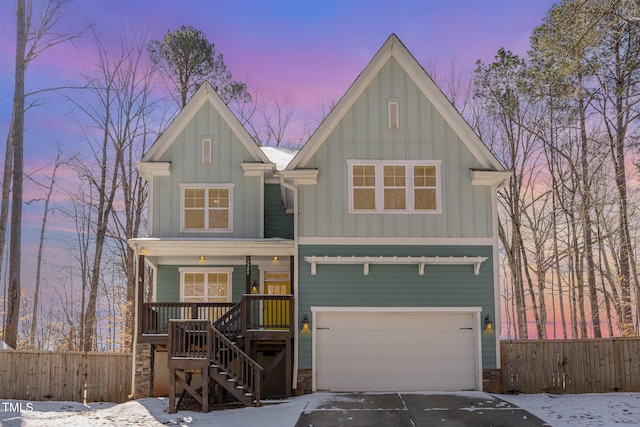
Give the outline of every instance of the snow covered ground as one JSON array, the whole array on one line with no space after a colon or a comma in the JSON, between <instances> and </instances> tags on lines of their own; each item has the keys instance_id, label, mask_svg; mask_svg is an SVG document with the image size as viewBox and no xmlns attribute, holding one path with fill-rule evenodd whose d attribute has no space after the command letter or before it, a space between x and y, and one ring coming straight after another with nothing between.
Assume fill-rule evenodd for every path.
<instances>
[{"instance_id":1,"label":"snow covered ground","mask_svg":"<svg viewBox=\"0 0 640 427\"><path fill-rule=\"evenodd\" d=\"M176 426L196 427L205 426L281 427L294 426L302 411L315 409L334 396L328 393L317 393L289 399L283 403L268 404L260 408L245 408L214 411L207 414L182 410L175 414L167 414L168 398L148 398L116 405L112 403L92 403L87 405L71 402L31 402L0 399L0 426L5 427L75 426ZM565 427L618 426L622 425L640 426L640 393L618 393L612 394L556 395L541 394L533 395L496 395L496 397L506 400L528 410L554 427Z\"/></svg>"}]
</instances>

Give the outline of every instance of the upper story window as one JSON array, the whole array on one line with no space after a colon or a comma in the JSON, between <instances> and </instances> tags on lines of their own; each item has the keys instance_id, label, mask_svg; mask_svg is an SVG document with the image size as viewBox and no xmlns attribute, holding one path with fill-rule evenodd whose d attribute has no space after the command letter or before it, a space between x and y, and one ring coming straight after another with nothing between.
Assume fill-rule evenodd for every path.
<instances>
[{"instance_id":1,"label":"upper story window","mask_svg":"<svg viewBox=\"0 0 640 427\"><path fill-rule=\"evenodd\" d=\"M440 161L408 161L348 160L349 180L349 213L441 213L440 180Z\"/></svg>"},{"instance_id":2,"label":"upper story window","mask_svg":"<svg viewBox=\"0 0 640 427\"><path fill-rule=\"evenodd\" d=\"M181 231L200 231L231 232L232 228L233 194L233 184L181 184Z\"/></svg>"}]
</instances>

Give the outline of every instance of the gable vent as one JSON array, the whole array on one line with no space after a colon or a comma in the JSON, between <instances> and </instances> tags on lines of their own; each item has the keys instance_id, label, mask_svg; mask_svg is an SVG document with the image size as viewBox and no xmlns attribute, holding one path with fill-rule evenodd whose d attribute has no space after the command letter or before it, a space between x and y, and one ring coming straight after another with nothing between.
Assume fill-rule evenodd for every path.
<instances>
[{"instance_id":1,"label":"gable vent","mask_svg":"<svg viewBox=\"0 0 640 427\"><path fill-rule=\"evenodd\" d=\"M394 131L399 129L399 120L398 101L388 101L388 124L389 130Z\"/></svg>"},{"instance_id":2,"label":"gable vent","mask_svg":"<svg viewBox=\"0 0 640 427\"><path fill-rule=\"evenodd\" d=\"M202 139L202 163L205 164L211 164L211 152L212 140L208 138L206 139Z\"/></svg>"}]
</instances>

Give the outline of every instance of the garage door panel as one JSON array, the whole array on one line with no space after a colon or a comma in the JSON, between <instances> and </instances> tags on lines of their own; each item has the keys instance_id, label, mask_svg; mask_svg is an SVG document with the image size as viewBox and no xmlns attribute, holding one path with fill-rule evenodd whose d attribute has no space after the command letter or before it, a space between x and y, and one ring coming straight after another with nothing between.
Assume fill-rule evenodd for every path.
<instances>
[{"instance_id":1,"label":"garage door panel","mask_svg":"<svg viewBox=\"0 0 640 427\"><path fill-rule=\"evenodd\" d=\"M394 361L379 359L353 360L354 359L335 359L331 361L323 361L317 364L317 368L322 371L324 369L331 369L332 373L339 374L348 374L369 375L376 376L389 371L396 373L394 375L424 375L447 374L445 375L473 374L474 370L473 367L465 364L453 365L449 359L429 359L430 369L425 371L424 366L424 360L414 359L401 359Z\"/></svg>"},{"instance_id":2,"label":"garage door panel","mask_svg":"<svg viewBox=\"0 0 640 427\"><path fill-rule=\"evenodd\" d=\"M445 316L444 319L442 314L424 313L399 313L395 314L381 313L357 313L353 314L339 313L321 314L321 325L318 327L324 327L332 329L355 330L363 331L368 330L374 330L378 331L403 329L406 330L450 330L454 331L463 328L468 328L473 327L473 320L472 316Z\"/></svg>"},{"instance_id":3,"label":"garage door panel","mask_svg":"<svg viewBox=\"0 0 640 427\"><path fill-rule=\"evenodd\" d=\"M408 330L403 330L400 335L397 330L379 330L331 329L318 330L318 335L326 344L360 344L365 345L369 343L382 343L402 345L407 344L406 337L408 332L412 335L412 339L418 344L426 344L434 342L445 344L452 344L459 343L461 339L460 335L465 335L469 338L473 338L473 330L467 330L436 331L424 329Z\"/></svg>"},{"instance_id":4,"label":"garage door panel","mask_svg":"<svg viewBox=\"0 0 640 427\"><path fill-rule=\"evenodd\" d=\"M421 391L428 390L449 391L470 390L474 389L474 382L467 379L467 377L462 375L457 378L445 373L446 374L435 374L428 377L423 377L412 375L382 374L375 376L371 376L363 377L355 375L342 374L336 375L328 375L326 378L326 385L319 381L317 386L318 390L341 391L346 392L369 391L378 391L382 392L397 391ZM398 387L394 384L403 384Z\"/></svg>"},{"instance_id":5,"label":"garage door panel","mask_svg":"<svg viewBox=\"0 0 640 427\"><path fill-rule=\"evenodd\" d=\"M320 390L343 391L383 391L462 390L474 389L477 375L477 352L475 341L474 314L410 313L377 313L318 313L316 320L316 342L315 350L316 388Z\"/></svg>"},{"instance_id":6,"label":"garage door panel","mask_svg":"<svg viewBox=\"0 0 640 427\"><path fill-rule=\"evenodd\" d=\"M415 344L407 344L397 348L380 344L368 343L365 345L360 344L344 345L323 345L322 349L318 349L318 358L325 360L342 360L352 358L358 358L364 360L374 360L378 359L387 360L432 360L436 359L455 360L467 360L474 349L473 345L462 344L458 345L445 345L434 343L430 343L425 345Z\"/></svg>"}]
</instances>

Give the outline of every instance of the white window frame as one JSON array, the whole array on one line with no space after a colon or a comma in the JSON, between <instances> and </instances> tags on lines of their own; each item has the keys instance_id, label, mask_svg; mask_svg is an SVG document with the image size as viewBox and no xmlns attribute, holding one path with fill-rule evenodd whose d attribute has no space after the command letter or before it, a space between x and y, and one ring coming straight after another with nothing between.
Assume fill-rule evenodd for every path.
<instances>
[{"instance_id":1,"label":"white window frame","mask_svg":"<svg viewBox=\"0 0 640 427\"><path fill-rule=\"evenodd\" d=\"M180 228L181 232L209 233L212 232L233 232L233 193L234 183L213 184L190 184L184 183L180 185ZM210 189L228 189L229 193L229 198L228 217L229 219L227 228L209 228L208 202L209 192ZM204 219L204 228L185 228L185 189L205 189L205 204L204 208L205 212Z\"/></svg>"},{"instance_id":2,"label":"white window frame","mask_svg":"<svg viewBox=\"0 0 640 427\"><path fill-rule=\"evenodd\" d=\"M381 160L347 159L348 179L349 214L438 214L442 213L442 199L441 160ZM406 184L405 188L406 194L406 209L384 210L384 185L383 166L400 166L405 166L406 176ZM424 210L416 210L414 206L414 166L435 166L436 170L436 209ZM368 210L360 209L354 209L353 167L357 165L370 165L375 166L375 178L376 182L375 193L375 209Z\"/></svg>"},{"instance_id":3,"label":"white window frame","mask_svg":"<svg viewBox=\"0 0 640 427\"><path fill-rule=\"evenodd\" d=\"M207 289L207 275L210 273L226 273L228 276L228 283L227 302L232 302L233 275L234 267L179 267L180 279L180 302L184 302L185 274L205 274L205 294Z\"/></svg>"}]
</instances>

